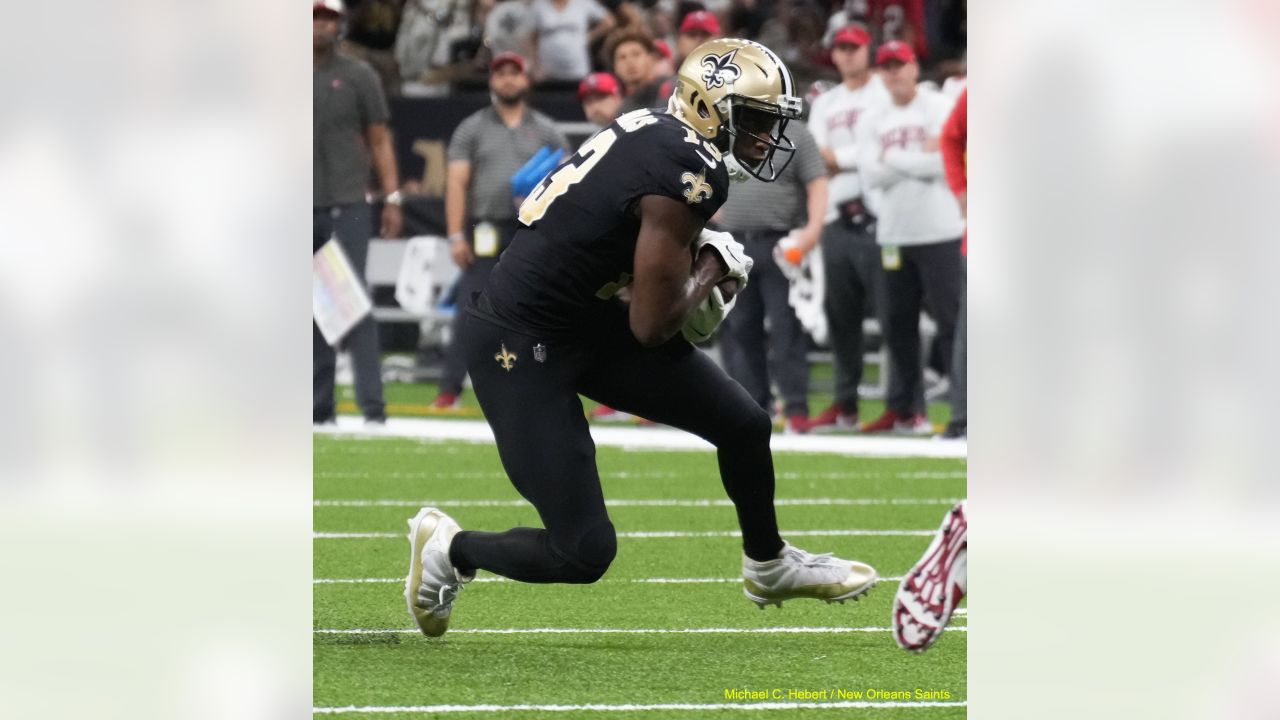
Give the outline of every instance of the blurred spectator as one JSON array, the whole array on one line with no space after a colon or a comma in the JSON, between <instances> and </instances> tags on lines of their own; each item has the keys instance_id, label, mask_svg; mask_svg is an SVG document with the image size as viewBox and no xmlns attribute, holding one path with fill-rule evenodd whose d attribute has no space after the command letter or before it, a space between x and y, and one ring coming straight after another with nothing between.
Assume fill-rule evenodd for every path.
<instances>
[{"instance_id":1,"label":"blurred spectator","mask_svg":"<svg viewBox=\"0 0 1280 720\"><path fill-rule=\"evenodd\" d=\"M496 55L490 65L490 88L493 104L467 117L454 132L447 151L446 223L453 259L464 270L457 289L458 307L469 301L472 293L479 292L517 227L516 208L511 189L511 179L542 147L567 148L569 144L550 118L528 107L526 102L530 84L524 57L513 53ZM460 351L465 327L461 310L455 316L453 337L446 355L444 372L434 407L444 409L456 407L466 374L465 361Z\"/></svg>"},{"instance_id":2,"label":"blurred spectator","mask_svg":"<svg viewBox=\"0 0 1280 720\"><path fill-rule=\"evenodd\" d=\"M598 128L603 128L612 122L620 113L622 99L619 83L613 75L601 72L591 74L582 80L578 88L578 98L586 118Z\"/></svg>"},{"instance_id":3,"label":"blurred spectator","mask_svg":"<svg viewBox=\"0 0 1280 720\"><path fill-rule=\"evenodd\" d=\"M386 96L398 96L400 91L400 76L394 50L405 0L347 0L347 18L344 47L349 54L365 61L379 74Z\"/></svg>"},{"instance_id":4,"label":"blurred spectator","mask_svg":"<svg viewBox=\"0 0 1280 720\"><path fill-rule=\"evenodd\" d=\"M434 95L447 95L454 57L454 46L471 40L473 31L471 20L473 4L471 0L406 0L395 45L395 57L399 65L400 76L404 82L401 90L407 94Z\"/></svg>"},{"instance_id":5,"label":"blurred spectator","mask_svg":"<svg viewBox=\"0 0 1280 720\"><path fill-rule=\"evenodd\" d=\"M875 219L868 208L867 192L858 173L857 127L869 111L891 102L881 78L870 71L870 36L865 27L856 24L843 27L834 37L832 60L841 75L841 84L816 98L810 109L809 126L831 176L827 221L822 240L825 280L825 307L829 323L834 362L835 386L834 403L813 419L813 429L857 428L859 415L858 389L863 375L863 319L872 306L880 310L883 278L879 250L875 240ZM899 382L898 373L890 373L890 382Z\"/></svg>"},{"instance_id":6,"label":"blurred spectator","mask_svg":"<svg viewBox=\"0 0 1280 720\"><path fill-rule=\"evenodd\" d=\"M614 28L615 21L608 11L594 0L533 0L532 11L534 16L535 46L533 77L538 80L578 81L592 71L588 47L592 42Z\"/></svg>"},{"instance_id":7,"label":"blurred spectator","mask_svg":"<svg viewBox=\"0 0 1280 720\"><path fill-rule=\"evenodd\" d=\"M756 261L747 286L737 295L735 307L720 329L726 371L746 389L763 409L772 411L770 369L782 398L787 432L804 433L809 430L807 336L789 301L790 283L779 262L799 264L804 256L818 244L827 207L827 180L824 162L811 134L802 123L793 123L785 132L796 148L794 157L774 183L751 179L733 188L720 213L720 224L745 246L745 252ZM794 250L791 261L774 250L781 243Z\"/></svg>"},{"instance_id":8,"label":"blurred spectator","mask_svg":"<svg viewBox=\"0 0 1280 720\"><path fill-rule=\"evenodd\" d=\"M964 273L961 252L964 221L943 177L944 173L938 139L953 104L942 94L917 87L919 66L910 44L894 41L881 46L875 55L892 102L868 112L858 123L859 166L866 184L885 193L874 209L878 217L877 237L885 270L886 340L893 370L905 381L890 388L886 411L880 418L862 427L864 432L899 430L922 434L933 432L919 400L923 383L919 324L923 301L927 299L929 313L937 325L936 341L942 357L950 364Z\"/></svg>"},{"instance_id":9,"label":"blurred spectator","mask_svg":"<svg viewBox=\"0 0 1280 720\"><path fill-rule=\"evenodd\" d=\"M690 53L703 43L719 37L720 25L715 16L705 11L695 11L685 16L681 24L677 45L676 56L672 58L673 67L678 69ZM673 93L675 80L674 70L661 81L655 95L656 102L660 104Z\"/></svg>"},{"instance_id":10,"label":"blurred spectator","mask_svg":"<svg viewBox=\"0 0 1280 720\"><path fill-rule=\"evenodd\" d=\"M676 15L677 7L675 0L656 0L648 10L647 17L647 26L652 36L656 39L666 41L669 47L674 50L679 23L679 19Z\"/></svg>"},{"instance_id":11,"label":"blurred spectator","mask_svg":"<svg viewBox=\"0 0 1280 720\"><path fill-rule=\"evenodd\" d=\"M381 219L382 237L398 237L402 221L396 164L388 125L389 111L376 74L366 63L337 51L343 8L340 0L323 0L313 3L313 252L335 237L358 274L363 278L372 223L366 191L372 165L376 170L385 201ZM343 339L353 358L356 400L368 423L382 423L385 419L377 327L372 317L366 317ZM334 421L335 353L313 322L313 423Z\"/></svg>"},{"instance_id":12,"label":"blurred spectator","mask_svg":"<svg viewBox=\"0 0 1280 720\"><path fill-rule=\"evenodd\" d=\"M484 35L485 45L491 53L491 57L510 52L518 53L523 57L533 57L533 38L536 28L534 15L526 0L499 0L486 17Z\"/></svg>"},{"instance_id":13,"label":"blurred spectator","mask_svg":"<svg viewBox=\"0 0 1280 720\"><path fill-rule=\"evenodd\" d=\"M772 3L765 0L733 0L726 12L711 5L708 10L725 17L728 30L725 35L732 37L757 38L764 24L772 15Z\"/></svg>"},{"instance_id":14,"label":"blurred spectator","mask_svg":"<svg viewBox=\"0 0 1280 720\"><path fill-rule=\"evenodd\" d=\"M842 9L832 14L828 21L824 44L830 45L835 34L841 28L851 23L862 22L867 24L873 36L873 41L881 44L897 40L911 45L918 59L928 59L929 49L925 24L924 0L846 0Z\"/></svg>"},{"instance_id":15,"label":"blurred spectator","mask_svg":"<svg viewBox=\"0 0 1280 720\"><path fill-rule=\"evenodd\" d=\"M606 45L613 73L622 82L624 99L622 113L663 104L658 99L660 87L667 78L656 77L656 51L651 37L643 31L632 29L623 29L611 34Z\"/></svg>"},{"instance_id":16,"label":"blurred spectator","mask_svg":"<svg viewBox=\"0 0 1280 720\"><path fill-rule=\"evenodd\" d=\"M965 261L950 378L951 382L951 418L942 436L948 438L962 438L967 436L967 228L962 250ZM943 128L940 140L940 147L943 158L946 180L957 200L962 217L967 218L967 91L963 91Z\"/></svg>"},{"instance_id":17,"label":"blurred spectator","mask_svg":"<svg viewBox=\"0 0 1280 720\"><path fill-rule=\"evenodd\" d=\"M655 53L655 59L654 74L658 77L664 78L670 80L674 73L673 54L671 47L665 40L659 38L654 40Z\"/></svg>"},{"instance_id":18,"label":"blurred spectator","mask_svg":"<svg viewBox=\"0 0 1280 720\"><path fill-rule=\"evenodd\" d=\"M696 11L685 16L680 25L674 61L677 68L682 64L685 58L697 47L707 41L721 37L721 26L715 15L705 11Z\"/></svg>"}]
</instances>

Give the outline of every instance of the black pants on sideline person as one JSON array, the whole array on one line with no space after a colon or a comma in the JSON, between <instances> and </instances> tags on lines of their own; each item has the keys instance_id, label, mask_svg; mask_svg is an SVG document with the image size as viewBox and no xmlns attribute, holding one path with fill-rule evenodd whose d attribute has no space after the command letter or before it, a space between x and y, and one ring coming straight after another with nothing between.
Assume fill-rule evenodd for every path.
<instances>
[{"instance_id":1,"label":"black pants on sideline person","mask_svg":"<svg viewBox=\"0 0 1280 720\"><path fill-rule=\"evenodd\" d=\"M365 202L331 207L313 207L313 252L317 251L334 235L356 271L363 280L372 227L370 206ZM366 419L385 420L385 406L381 376L380 348L376 321L369 315L352 329L340 344L350 351L354 370L356 402ZM335 415L335 385L336 351L325 340L318 327L313 322L313 423L329 422Z\"/></svg>"},{"instance_id":2,"label":"black pants on sideline person","mask_svg":"<svg viewBox=\"0 0 1280 720\"><path fill-rule=\"evenodd\" d=\"M560 341L500 326L492 319L468 313L465 349L475 395L493 431L502 464L517 491L537 509L544 528L517 527L503 532L462 531L453 539L451 561L463 571L482 569L520 581L538 583L592 583L603 575L616 554L616 535L605 506L596 464L595 448L578 393L617 409L692 432L715 446L724 487L736 508L746 554L759 560L775 557L782 547L773 505L774 475L770 446L772 426L768 414L706 355L679 337L657 348L643 348L630 333L624 307L619 303L607 321L574 339ZM482 313L486 302L482 294L478 303Z\"/></svg>"},{"instance_id":3,"label":"black pants on sideline person","mask_svg":"<svg viewBox=\"0 0 1280 720\"><path fill-rule=\"evenodd\" d=\"M716 334L721 340L725 368L730 376L739 382L762 408L771 411L770 369L783 400L785 417L796 415L808 416L809 365L807 359L808 340L805 332L788 300L789 282L772 257L773 247L788 231L742 233L739 239L755 262L747 286L738 296L733 310ZM769 332L766 338L765 319L769 321Z\"/></svg>"},{"instance_id":4,"label":"black pants on sideline person","mask_svg":"<svg viewBox=\"0 0 1280 720\"><path fill-rule=\"evenodd\" d=\"M960 239L935 243L898 247L900 267L885 270L885 289L887 326L885 335L892 369L902 382L892 383L887 401L888 409L902 416L923 413L923 377L921 343L919 327L921 311L926 307L937 326L935 342L939 344L941 356L950 364L964 278L964 270Z\"/></svg>"},{"instance_id":5,"label":"black pants on sideline person","mask_svg":"<svg viewBox=\"0 0 1280 720\"><path fill-rule=\"evenodd\" d=\"M452 324L451 341L445 353L443 370L438 392L460 395L467 375L464 334L464 318L469 299L483 289L503 250L507 247L516 229L515 221L499 223L492 223L498 237L498 254L485 257L477 255L472 264L463 271L458 284L456 295L456 313ZM473 234L468 240L475 252L474 230L475 222L467 224Z\"/></svg>"},{"instance_id":6,"label":"black pants on sideline person","mask_svg":"<svg viewBox=\"0 0 1280 720\"><path fill-rule=\"evenodd\" d=\"M948 429L952 434L967 435L967 259L963 266L962 288L955 336L950 376L951 390L950 394L951 414Z\"/></svg>"},{"instance_id":7,"label":"black pants on sideline person","mask_svg":"<svg viewBox=\"0 0 1280 720\"><path fill-rule=\"evenodd\" d=\"M873 223L855 229L841 218L825 226L821 241L825 279L824 307L828 319L830 342L833 353L835 388L834 402L844 413L858 415L859 388L864 374L864 343L863 322L868 314L876 314L882 328L886 326L883 273L879 248L875 241ZM899 382L897 373L888 372L890 382Z\"/></svg>"}]
</instances>

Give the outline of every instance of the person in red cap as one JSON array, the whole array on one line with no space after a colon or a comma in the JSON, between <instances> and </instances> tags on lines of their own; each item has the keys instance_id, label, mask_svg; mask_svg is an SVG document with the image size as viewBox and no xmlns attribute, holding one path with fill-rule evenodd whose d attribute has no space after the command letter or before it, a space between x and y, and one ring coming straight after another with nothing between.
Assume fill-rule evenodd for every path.
<instances>
[{"instance_id":1,"label":"person in red cap","mask_svg":"<svg viewBox=\"0 0 1280 720\"><path fill-rule=\"evenodd\" d=\"M721 27L717 18L713 13L703 10L687 13L680 25L676 49L675 66L679 67L684 60L695 48L709 40L721 37Z\"/></svg>"},{"instance_id":2,"label":"person in red cap","mask_svg":"<svg viewBox=\"0 0 1280 720\"><path fill-rule=\"evenodd\" d=\"M578 89L578 98L582 106L583 112L588 121L601 128L610 124L619 114L622 102L620 86L616 78L608 73L599 72L590 74L580 82Z\"/></svg>"},{"instance_id":3,"label":"person in red cap","mask_svg":"<svg viewBox=\"0 0 1280 720\"><path fill-rule=\"evenodd\" d=\"M492 104L461 121L448 145L447 183L445 201L446 228L454 262L464 271L456 293L460 303L465 303L473 293L479 291L515 232L517 226L515 201L511 186L512 177L543 147L568 149L568 144L551 119L526 105L530 84L524 57L511 51L495 55L490 64L490 89ZM461 350L467 333L462 311L455 315L453 339L446 353L444 368L434 407L441 410L458 408L467 369Z\"/></svg>"},{"instance_id":4,"label":"person in red cap","mask_svg":"<svg viewBox=\"0 0 1280 720\"><path fill-rule=\"evenodd\" d=\"M344 10L340 0L325 0L313 3L313 253L335 237L359 275L363 278L372 225L372 209L365 196L372 189L384 197L379 228L383 238L399 238L402 222L398 176L389 125L389 110L378 76L368 64L339 50L338 41ZM341 341L351 353L355 374L355 395L367 423L380 424L385 421L385 405L382 385L377 324L367 316ZM313 323L313 423L324 424L334 421L336 353ZM376 170L378 187L369 188L371 171Z\"/></svg>"},{"instance_id":5,"label":"person in red cap","mask_svg":"<svg viewBox=\"0 0 1280 720\"><path fill-rule=\"evenodd\" d=\"M894 40L881 46L875 56L892 101L861 118L858 131L859 165L866 184L881 193L874 207L877 217L877 242L881 248L885 279L886 321L885 338L892 368L904 381L889 389L884 415L862 427L863 432L902 431L930 435L934 430L924 414L922 357L919 321L924 299L928 297L928 311L938 327L935 339L939 356L950 366L964 280L964 266L960 248L965 222L945 180L939 137L954 102L939 92L917 86L920 70L912 47Z\"/></svg>"}]
</instances>

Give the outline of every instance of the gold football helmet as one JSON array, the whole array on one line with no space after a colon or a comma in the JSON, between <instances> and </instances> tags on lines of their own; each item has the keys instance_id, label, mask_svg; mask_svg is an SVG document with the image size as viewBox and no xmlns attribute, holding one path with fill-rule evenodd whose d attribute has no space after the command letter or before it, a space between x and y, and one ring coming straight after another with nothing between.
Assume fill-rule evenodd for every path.
<instances>
[{"instance_id":1,"label":"gold football helmet","mask_svg":"<svg viewBox=\"0 0 1280 720\"><path fill-rule=\"evenodd\" d=\"M745 181L744 172L763 181L774 181L792 158L794 146L784 135L787 120L800 117L803 108L793 78L781 59L765 46L749 40L725 38L709 41L699 46L684 60L677 73L675 86L668 104L669 112L682 120L702 137L714 143L724 153L732 178ZM746 132L765 143L768 149L761 160L753 162L734 157L733 146L739 132ZM785 159L775 168L774 156L777 151L785 152Z\"/></svg>"}]
</instances>

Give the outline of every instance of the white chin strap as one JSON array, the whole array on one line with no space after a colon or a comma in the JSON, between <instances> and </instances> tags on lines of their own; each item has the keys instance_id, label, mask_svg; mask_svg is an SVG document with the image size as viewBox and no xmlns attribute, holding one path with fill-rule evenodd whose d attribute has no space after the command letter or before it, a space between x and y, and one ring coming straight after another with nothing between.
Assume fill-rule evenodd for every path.
<instances>
[{"instance_id":1,"label":"white chin strap","mask_svg":"<svg viewBox=\"0 0 1280 720\"><path fill-rule=\"evenodd\" d=\"M735 183L741 183L747 181L751 176L742 166L731 151L723 156L730 180Z\"/></svg>"}]
</instances>

